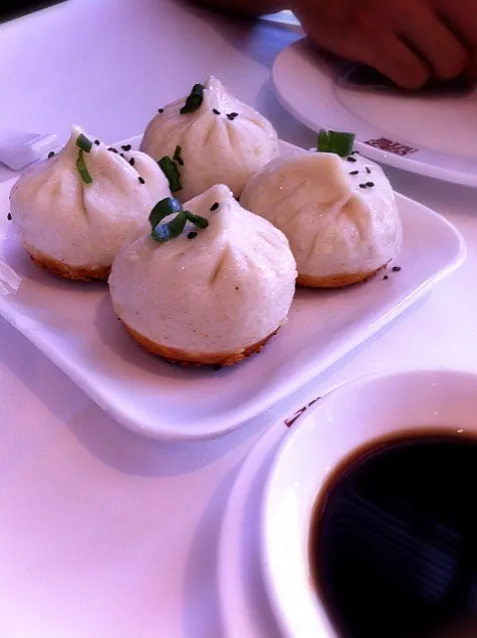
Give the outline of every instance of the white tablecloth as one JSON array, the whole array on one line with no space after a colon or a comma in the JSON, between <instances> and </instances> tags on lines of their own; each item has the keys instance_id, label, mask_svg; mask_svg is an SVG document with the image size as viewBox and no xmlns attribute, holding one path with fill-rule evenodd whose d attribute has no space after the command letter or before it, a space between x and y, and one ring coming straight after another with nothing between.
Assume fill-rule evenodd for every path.
<instances>
[{"instance_id":1,"label":"white tablecloth","mask_svg":"<svg viewBox=\"0 0 477 638\"><path fill-rule=\"evenodd\" d=\"M10 326L0 319L0 636L38 638L214 638L221 635L216 604L215 558L220 519L237 469L261 432L295 403L329 385L366 373L422 365L442 365L477 370L477 195L474 191L392 171L388 172L396 189L444 213L463 233L470 253L464 266L398 320L303 390L225 439L199 444L165 446L136 436L106 417L72 382ZM269 79L269 69L278 50L297 36L280 26L228 21L170 0L71 0L65 4L0 26L1 125L40 131L56 131L66 138L70 122L79 122L94 135L113 141L140 133L156 109L211 73L221 78L234 92L269 116L284 139L303 146L312 144L315 136L293 120L277 103Z\"/></svg>"}]
</instances>

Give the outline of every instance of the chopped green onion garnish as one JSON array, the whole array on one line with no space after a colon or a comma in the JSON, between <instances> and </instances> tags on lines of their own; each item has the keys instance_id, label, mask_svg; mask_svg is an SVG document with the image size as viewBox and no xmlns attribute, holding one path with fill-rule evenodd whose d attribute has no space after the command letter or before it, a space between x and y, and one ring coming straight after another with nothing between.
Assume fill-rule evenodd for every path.
<instances>
[{"instance_id":1,"label":"chopped green onion garnish","mask_svg":"<svg viewBox=\"0 0 477 638\"><path fill-rule=\"evenodd\" d=\"M343 132L329 131L330 138L331 152L338 154L342 157L346 157L352 153L355 139L355 134L351 133Z\"/></svg>"},{"instance_id":2,"label":"chopped green onion garnish","mask_svg":"<svg viewBox=\"0 0 477 638\"><path fill-rule=\"evenodd\" d=\"M181 152L182 150L180 146L176 146L176 148L174 152L173 159L175 161L181 166L185 165L181 157Z\"/></svg>"},{"instance_id":3,"label":"chopped green onion garnish","mask_svg":"<svg viewBox=\"0 0 477 638\"><path fill-rule=\"evenodd\" d=\"M172 193L182 190L182 187L180 179L180 174L179 169L176 163L167 156L165 156L159 160L158 163L168 180L170 189Z\"/></svg>"},{"instance_id":4,"label":"chopped green onion garnish","mask_svg":"<svg viewBox=\"0 0 477 638\"><path fill-rule=\"evenodd\" d=\"M187 219L183 211L180 211L173 219L167 223L156 226L152 231L151 236L156 242L163 243L180 235L185 227Z\"/></svg>"},{"instance_id":5,"label":"chopped green onion garnish","mask_svg":"<svg viewBox=\"0 0 477 638\"><path fill-rule=\"evenodd\" d=\"M160 200L154 207L151 212L149 216L149 221L153 229L166 217L172 214L176 213L180 213L182 211L182 207L180 203L175 197L170 197Z\"/></svg>"},{"instance_id":6,"label":"chopped green onion garnish","mask_svg":"<svg viewBox=\"0 0 477 638\"><path fill-rule=\"evenodd\" d=\"M206 229L209 224L208 220L205 218L194 214L189 211L184 211L184 213L188 221L189 221L198 227L202 229Z\"/></svg>"},{"instance_id":7,"label":"chopped green onion garnish","mask_svg":"<svg viewBox=\"0 0 477 638\"><path fill-rule=\"evenodd\" d=\"M83 151L87 153L91 151L93 144L84 134L80 134L77 139L76 142L76 146L77 146Z\"/></svg>"},{"instance_id":8,"label":"chopped green onion garnish","mask_svg":"<svg viewBox=\"0 0 477 638\"><path fill-rule=\"evenodd\" d=\"M83 149L80 149L78 153L78 157L76 162L76 166L79 173L83 181L87 184L92 184L93 180L89 172L84 158Z\"/></svg>"},{"instance_id":9,"label":"chopped green onion garnish","mask_svg":"<svg viewBox=\"0 0 477 638\"><path fill-rule=\"evenodd\" d=\"M199 228L203 229L207 227L209 223L207 219L194 214L189 211L184 211L179 201L173 197L169 197L159 201L152 210L149 216L149 221L152 228L151 235L154 240L160 243L163 243L180 235L184 229L188 220ZM158 223L170 215L175 215L169 222L162 224Z\"/></svg>"},{"instance_id":10,"label":"chopped green onion garnish","mask_svg":"<svg viewBox=\"0 0 477 638\"><path fill-rule=\"evenodd\" d=\"M321 129L318 135L317 146L317 150L320 152L328 152L330 147L330 137L328 131Z\"/></svg>"},{"instance_id":11,"label":"chopped green onion garnish","mask_svg":"<svg viewBox=\"0 0 477 638\"><path fill-rule=\"evenodd\" d=\"M318 152L327 152L336 154L342 157L346 157L352 153L355 138L355 134L343 132L321 130L318 135L317 148Z\"/></svg>"},{"instance_id":12,"label":"chopped green onion garnish","mask_svg":"<svg viewBox=\"0 0 477 638\"><path fill-rule=\"evenodd\" d=\"M185 105L180 109L180 113L184 114L193 112L199 109L202 104L203 100L203 95L204 87L200 84L194 85L190 94L186 99Z\"/></svg>"}]
</instances>

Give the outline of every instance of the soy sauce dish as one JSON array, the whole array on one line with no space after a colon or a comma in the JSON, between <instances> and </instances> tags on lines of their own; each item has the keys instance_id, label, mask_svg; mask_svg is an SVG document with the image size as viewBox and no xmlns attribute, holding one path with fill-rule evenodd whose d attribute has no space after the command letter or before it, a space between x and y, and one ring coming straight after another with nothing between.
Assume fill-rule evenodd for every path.
<instances>
[{"instance_id":1,"label":"soy sauce dish","mask_svg":"<svg viewBox=\"0 0 477 638\"><path fill-rule=\"evenodd\" d=\"M321 399L302 421L298 421L279 449L265 486L261 515L260 559L264 583L274 615L284 635L291 638L435 638L443 636L477 635L477 523L475 513L477 486L477 375L466 372L424 369L379 376L368 376L340 387ZM471 633L459 633L464 625Z\"/></svg>"}]
</instances>

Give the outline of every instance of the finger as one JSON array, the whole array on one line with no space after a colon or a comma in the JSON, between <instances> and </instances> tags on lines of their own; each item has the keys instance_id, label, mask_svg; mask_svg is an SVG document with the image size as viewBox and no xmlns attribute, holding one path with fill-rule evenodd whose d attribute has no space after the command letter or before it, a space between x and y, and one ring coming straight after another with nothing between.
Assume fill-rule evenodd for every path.
<instances>
[{"instance_id":1,"label":"finger","mask_svg":"<svg viewBox=\"0 0 477 638\"><path fill-rule=\"evenodd\" d=\"M412 90L422 87L430 78L430 70L414 51L410 50L385 21L376 19L367 12L361 10L355 15L356 19L352 29L345 24L341 25L341 37L336 38L336 29L328 29L312 14L301 12L296 12L309 38L319 46L336 55L369 65L381 72L401 87Z\"/></svg>"},{"instance_id":2,"label":"finger","mask_svg":"<svg viewBox=\"0 0 477 638\"><path fill-rule=\"evenodd\" d=\"M471 53L477 53L477 6L475 0L437 0L437 6L442 19L457 36L467 47Z\"/></svg>"},{"instance_id":3,"label":"finger","mask_svg":"<svg viewBox=\"0 0 477 638\"><path fill-rule=\"evenodd\" d=\"M422 7L422 11L416 12L401 29L401 35L423 56L434 72L435 77L442 80L447 80L455 77L464 72L469 62L469 54L466 48L459 40L439 19L436 15Z\"/></svg>"},{"instance_id":4,"label":"finger","mask_svg":"<svg viewBox=\"0 0 477 638\"><path fill-rule=\"evenodd\" d=\"M332 37L322 26L313 19L306 23L302 22L310 40L322 48L338 56L368 65L376 69L389 78L399 86L411 90L421 88L430 79L430 70L420 58L414 53L394 34L389 30L386 34L384 31L368 33L363 29L344 30L341 38Z\"/></svg>"},{"instance_id":5,"label":"finger","mask_svg":"<svg viewBox=\"0 0 477 638\"><path fill-rule=\"evenodd\" d=\"M473 55L470 60L469 64L466 70L466 73L467 77L474 81L477 81L477 55Z\"/></svg>"},{"instance_id":6,"label":"finger","mask_svg":"<svg viewBox=\"0 0 477 638\"><path fill-rule=\"evenodd\" d=\"M463 0L459 3L454 0L440 0L440 12L443 20L448 24L450 29L459 37L468 50L470 58L467 69L467 74L473 79L477 79L477 12L475 4L475 0Z\"/></svg>"},{"instance_id":7,"label":"finger","mask_svg":"<svg viewBox=\"0 0 477 638\"><path fill-rule=\"evenodd\" d=\"M385 75L402 88L413 90L421 88L430 79L430 70L422 60L395 34L390 34L384 39L375 40L371 49L363 49L361 53L361 61L372 66Z\"/></svg>"}]
</instances>

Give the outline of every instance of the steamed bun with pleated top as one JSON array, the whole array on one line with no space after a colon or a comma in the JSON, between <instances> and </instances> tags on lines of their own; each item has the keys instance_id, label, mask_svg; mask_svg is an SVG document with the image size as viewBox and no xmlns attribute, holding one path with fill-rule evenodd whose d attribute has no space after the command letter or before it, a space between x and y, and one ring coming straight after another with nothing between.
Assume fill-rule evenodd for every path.
<instances>
[{"instance_id":1,"label":"steamed bun with pleated top","mask_svg":"<svg viewBox=\"0 0 477 638\"><path fill-rule=\"evenodd\" d=\"M146 349L171 361L195 365L231 365L258 351L286 321L295 290L296 265L286 237L266 220L242 208L226 185L217 185L182 206L176 198L168 198L158 203L150 215L152 231L121 251L115 259L109 281L111 296L116 313L132 336Z\"/></svg>"},{"instance_id":2,"label":"steamed bun with pleated top","mask_svg":"<svg viewBox=\"0 0 477 638\"><path fill-rule=\"evenodd\" d=\"M241 205L267 219L286 235L297 263L298 284L313 287L342 287L365 280L388 264L400 250L402 239L402 226L391 185L380 167L355 153L342 157L335 153L303 151L299 154L274 160L248 182L241 197Z\"/></svg>"},{"instance_id":3,"label":"steamed bun with pleated top","mask_svg":"<svg viewBox=\"0 0 477 638\"><path fill-rule=\"evenodd\" d=\"M80 128L75 126L68 142L60 153L28 169L18 180L11 192L11 213L21 241L35 263L64 278L78 280L107 279L115 254L126 244L138 238L147 231L149 212L157 201L170 195L167 179L155 162L144 153L131 151L129 144L119 150L108 146L84 134Z\"/></svg>"},{"instance_id":4,"label":"steamed bun with pleated top","mask_svg":"<svg viewBox=\"0 0 477 638\"><path fill-rule=\"evenodd\" d=\"M187 201L217 184L227 184L236 197L240 196L245 183L251 176L279 154L277 133L269 121L251 107L244 104L228 92L218 79L210 76L203 85L196 84L187 98L182 98L160 109L145 131L141 149L158 161L170 177L171 189L181 202Z\"/></svg>"}]
</instances>

